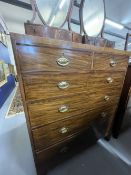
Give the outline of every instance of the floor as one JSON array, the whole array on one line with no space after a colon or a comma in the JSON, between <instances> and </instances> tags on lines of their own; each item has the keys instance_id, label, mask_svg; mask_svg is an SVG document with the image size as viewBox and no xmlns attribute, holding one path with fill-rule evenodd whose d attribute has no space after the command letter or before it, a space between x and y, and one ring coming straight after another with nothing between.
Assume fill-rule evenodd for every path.
<instances>
[{"instance_id":1,"label":"floor","mask_svg":"<svg viewBox=\"0 0 131 175\"><path fill-rule=\"evenodd\" d=\"M99 140L97 144L82 153L77 155L68 161L60 165L54 169L49 172L48 175L88 175L86 174L93 175L130 175L131 173L131 115L131 99L128 108L125 119L129 121L128 125L124 124L124 129L118 140L112 138L109 143L104 140ZM0 175L36 175L36 172L33 159L32 152L26 125L25 118L24 114L19 115L16 117L5 119L6 111L8 107L13 96L13 92L5 103L2 109L0 109Z\"/></svg>"},{"instance_id":2,"label":"floor","mask_svg":"<svg viewBox=\"0 0 131 175\"><path fill-rule=\"evenodd\" d=\"M34 164L32 152L28 134L24 115L19 115L15 117L7 119L5 119L5 115L9 105L14 95L14 90L0 111L0 175L36 175L36 172Z\"/></svg>"}]
</instances>

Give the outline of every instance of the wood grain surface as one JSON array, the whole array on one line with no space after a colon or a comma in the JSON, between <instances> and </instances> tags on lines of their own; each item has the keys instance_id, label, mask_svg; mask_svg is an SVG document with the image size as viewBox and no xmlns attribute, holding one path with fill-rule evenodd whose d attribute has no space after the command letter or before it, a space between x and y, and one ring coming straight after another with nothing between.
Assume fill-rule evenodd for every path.
<instances>
[{"instance_id":1,"label":"wood grain surface","mask_svg":"<svg viewBox=\"0 0 131 175\"><path fill-rule=\"evenodd\" d=\"M72 41L72 32L67 30L57 28L53 27L50 27L45 25L33 24L25 23L25 33L29 35L44 37L57 39L67 41Z\"/></svg>"},{"instance_id":2,"label":"wood grain surface","mask_svg":"<svg viewBox=\"0 0 131 175\"><path fill-rule=\"evenodd\" d=\"M87 93L82 93L78 95L76 95L54 99L42 101L31 103L28 104L28 109L31 125L33 127L37 127L39 126L48 124L61 119L66 118L85 112L85 111L94 110L95 108L102 107L103 109L114 104L118 103L119 97L118 92L116 91L112 92L109 92L105 94L104 95L101 91L101 94L97 93L96 94L94 93L90 95L86 94ZM67 111L63 113L59 112L60 107L64 105L68 108L68 111ZM105 95L109 96L109 101L105 101L104 96L105 98Z\"/></svg>"},{"instance_id":3,"label":"wood grain surface","mask_svg":"<svg viewBox=\"0 0 131 175\"><path fill-rule=\"evenodd\" d=\"M118 70L122 71L126 71L127 70L128 62L126 61L128 58L128 57L117 55L110 54L109 56L109 54L105 54L101 53L101 54L96 53L94 56L93 64L94 66L93 68L96 70L103 70L107 71L105 70L120 71ZM111 66L111 61L115 61L116 63L116 65L114 66L115 67ZM100 60L101 58L101 62Z\"/></svg>"},{"instance_id":4,"label":"wood grain surface","mask_svg":"<svg viewBox=\"0 0 131 175\"><path fill-rule=\"evenodd\" d=\"M101 91L105 94L115 90L116 90L119 94L122 87L123 81L125 74L124 72L117 72L115 73L111 71L103 71L105 72L97 71L91 73L47 73L43 72L34 74L33 73L23 74L23 80L26 94L26 99L27 101L31 100L42 99L49 99L53 97L71 95L80 93L85 92L89 94L92 93L100 92ZM63 81L67 82L69 86L65 89L60 89L58 85L58 84ZM110 84L108 81L109 77L110 79L111 77L112 81Z\"/></svg>"},{"instance_id":5,"label":"wood grain surface","mask_svg":"<svg viewBox=\"0 0 131 175\"><path fill-rule=\"evenodd\" d=\"M91 52L81 53L77 51L72 51L61 49L57 49L45 47L27 46L20 46L18 47L19 51L19 59L22 73L23 72L28 72L43 71L64 72L86 72L90 70L92 62L91 61ZM57 60L63 56L69 60L69 63L66 67L58 65Z\"/></svg>"},{"instance_id":6,"label":"wood grain surface","mask_svg":"<svg viewBox=\"0 0 131 175\"><path fill-rule=\"evenodd\" d=\"M42 147L43 148L45 148L69 137L74 134L81 131L81 130L86 129L89 127L90 122L97 118L103 118L103 120L107 120L107 118L110 118L114 112L114 109L110 107L111 108L107 108L104 110L105 109L91 111L87 113L83 113L79 115L74 115L76 116L63 120L59 121L49 125L33 130L34 141L36 149L38 150ZM68 129L66 133L61 133L61 129L64 128ZM106 114L107 115L103 117L102 114L104 111Z\"/></svg>"},{"instance_id":7,"label":"wood grain surface","mask_svg":"<svg viewBox=\"0 0 131 175\"><path fill-rule=\"evenodd\" d=\"M121 51L110 48L92 46L87 44L75 43L72 42L33 36L16 34L11 34L11 36L17 67L19 82L23 100L26 117L35 160L37 168L44 164L39 170L37 174L44 174L42 169L47 167L46 166L55 157L59 160L59 156L54 156L59 154L60 148L62 142L62 148L67 142L72 145L72 150L78 145L79 150L80 141L79 143L72 141L79 135L85 137L82 132L91 130L95 136L95 140L102 137L107 137L111 136L111 131L123 84L127 68L130 52ZM58 65L58 58L65 57L68 64L64 66ZM58 84L63 81L68 83L68 87L61 90ZM89 142L93 138L92 134L89 138ZM77 37L73 39L80 40ZM60 111L64 108L64 112Z\"/></svg>"}]
</instances>

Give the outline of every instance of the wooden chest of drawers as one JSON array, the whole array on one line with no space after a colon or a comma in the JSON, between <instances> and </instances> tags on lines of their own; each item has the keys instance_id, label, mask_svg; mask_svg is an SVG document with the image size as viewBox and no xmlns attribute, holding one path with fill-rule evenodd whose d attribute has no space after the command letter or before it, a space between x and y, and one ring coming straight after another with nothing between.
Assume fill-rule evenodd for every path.
<instances>
[{"instance_id":1,"label":"wooden chest of drawers","mask_svg":"<svg viewBox=\"0 0 131 175\"><path fill-rule=\"evenodd\" d=\"M115 49L99 48L92 46L69 42L25 35L11 34L12 41L18 73L20 85L29 132L37 168L39 174L44 174L43 168L45 169L62 157L64 157L64 153L71 150L75 150L77 143L81 144L78 148L86 146L85 142L91 142L87 138L88 133L92 132L96 137L96 139L103 137L109 137L110 135L113 121L119 100L128 64L128 59L130 55L128 52L113 50ZM84 143L82 140L83 137Z\"/></svg>"}]
</instances>

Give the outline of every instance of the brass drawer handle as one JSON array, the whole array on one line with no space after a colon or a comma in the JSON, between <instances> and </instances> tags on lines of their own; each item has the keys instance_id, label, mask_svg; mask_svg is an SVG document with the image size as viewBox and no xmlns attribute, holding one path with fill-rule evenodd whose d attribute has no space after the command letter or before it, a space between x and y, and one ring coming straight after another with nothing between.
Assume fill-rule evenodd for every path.
<instances>
[{"instance_id":1,"label":"brass drawer handle","mask_svg":"<svg viewBox=\"0 0 131 175\"><path fill-rule=\"evenodd\" d=\"M58 83L58 87L61 89L65 89L69 87L69 83L65 81L62 81Z\"/></svg>"},{"instance_id":2,"label":"brass drawer handle","mask_svg":"<svg viewBox=\"0 0 131 175\"><path fill-rule=\"evenodd\" d=\"M68 128L64 127L62 128L58 131L62 134L64 134L68 132Z\"/></svg>"},{"instance_id":3,"label":"brass drawer handle","mask_svg":"<svg viewBox=\"0 0 131 175\"><path fill-rule=\"evenodd\" d=\"M113 78L109 77L108 76L107 81L108 83L112 83L113 82Z\"/></svg>"},{"instance_id":4,"label":"brass drawer handle","mask_svg":"<svg viewBox=\"0 0 131 175\"><path fill-rule=\"evenodd\" d=\"M65 65L66 67L69 63L69 59L63 56L63 57L58 58L57 60L57 64L64 67Z\"/></svg>"},{"instance_id":5,"label":"brass drawer handle","mask_svg":"<svg viewBox=\"0 0 131 175\"><path fill-rule=\"evenodd\" d=\"M117 62L113 60L110 61L110 66L113 67L115 67L117 64Z\"/></svg>"},{"instance_id":6,"label":"brass drawer handle","mask_svg":"<svg viewBox=\"0 0 131 175\"><path fill-rule=\"evenodd\" d=\"M109 101L110 99L110 97L108 96L106 96L104 97L105 101Z\"/></svg>"},{"instance_id":7,"label":"brass drawer handle","mask_svg":"<svg viewBox=\"0 0 131 175\"><path fill-rule=\"evenodd\" d=\"M59 109L59 112L64 113L68 111L68 107L66 105L62 105Z\"/></svg>"},{"instance_id":8,"label":"brass drawer handle","mask_svg":"<svg viewBox=\"0 0 131 175\"><path fill-rule=\"evenodd\" d=\"M107 114L106 112L102 112L101 115L102 118L104 118L108 115Z\"/></svg>"}]
</instances>

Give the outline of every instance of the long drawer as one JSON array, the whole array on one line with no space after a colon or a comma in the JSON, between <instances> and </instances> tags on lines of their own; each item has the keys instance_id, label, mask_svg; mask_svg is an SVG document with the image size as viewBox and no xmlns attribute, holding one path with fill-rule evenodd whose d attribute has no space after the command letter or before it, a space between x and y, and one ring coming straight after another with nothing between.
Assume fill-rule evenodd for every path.
<instances>
[{"instance_id":1,"label":"long drawer","mask_svg":"<svg viewBox=\"0 0 131 175\"><path fill-rule=\"evenodd\" d=\"M103 92L96 94L95 93L90 95L83 93L82 94L65 97L54 99L36 102L27 104L28 106L28 111L32 128L36 128L36 127L48 124L65 118L69 118L71 116L77 115L84 112L95 109L100 107L105 108L118 103L119 97L117 94L117 91L112 91L114 92L109 92L104 95L103 96Z\"/></svg>"},{"instance_id":2,"label":"long drawer","mask_svg":"<svg viewBox=\"0 0 131 175\"><path fill-rule=\"evenodd\" d=\"M89 126L90 122L97 118L101 118L102 117L104 121L106 119L104 118L109 118L114 114L115 110L116 109L109 107L111 108L103 108L80 114L80 115L75 116L68 119L62 120L58 122L53 123L49 125L47 125L43 127L38 128L32 131L34 139L35 149L38 150L42 148L45 148L67 138L74 134L79 132L84 129L87 129Z\"/></svg>"},{"instance_id":3,"label":"long drawer","mask_svg":"<svg viewBox=\"0 0 131 175\"><path fill-rule=\"evenodd\" d=\"M52 48L47 47L43 45L38 47L36 46L22 45L24 46L18 46L19 57L20 67L21 71L24 72L48 71L55 72L62 72L60 71L67 72L86 72L90 70L91 69L92 61L91 52L81 52L73 50Z\"/></svg>"},{"instance_id":4,"label":"long drawer","mask_svg":"<svg viewBox=\"0 0 131 175\"><path fill-rule=\"evenodd\" d=\"M85 131L78 134L76 134L66 140L45 149L39 150L41 151L36 152L36 156L38 163L38 168L40 175L43 175L43 171L47 170L51 168L64 160L71 158L74 154L76 157L77 153L81 153L81 151L87 150L87 148L95 144L98 138L99 139L102 135L103 137L105 136L105 132L108 124L108 120L98 119L100 120L96 120L95 123L94 128L91 126L86 130ZM102 134L100 137L99 133L99 128ZM46 166L47 169L45 169L45 167ZM95 131L98 131L98 133L97 132ZM44 166L42 165L46 165Z\"/></svg>"},{"instance_id":5,"label":"long drawer","mask_svg":"<svg viewBox=\"0 0 131 175\"><path fill-rule=\"evenodd\" d=\"M70 73L62 74L56 73L58 74L48 73L44 73L44 72L40 74L23 74L23 81L24 83L26 100L46 99L49 98L61 96L71 95L75 93L85 92L90 93L94 92L95 93L98 91L102 90L103 92L107 91L113 91L111 90L116 89L119 91L122 86L125 73L123 72L119 72L113 73L112 71L104 72L98 71L94 71L91 73L86 73L88 74L82 73Z\"/></svg>"},{"instance_id":6,"label":"long drawer","mask_svg":"<svg viewBox=\"0 0 131 175\"><path fill-rule=\"evenodd\" d=\"M74 50L69 50L54 48L50 48L46 46L38 46L40 47L25 45L27 46L18 46L19 55L20 67L22 72L26 71L32 72L32 70L35 71L40 71L67 72L85 72L90 71L92 67L95 70L108 70L119 71L123 70L126 71L128 64L128 57L123 55L119 55L100 53L92 53L88 51L84 52L82 52Z\"/></svg>"},{"instance_id":7,"label":"long drawer","mask_svg":"<svg viewBox=\"0 0 131 175\"><path fill-rule=\"evenodd\" d=\"M105 70L118 71L125 71L127 70L128 62L129 57L125 56L117 55L100 53L99 55L99 53L95 53L94 55L93 64L93 69L96 70L103 70L107 71Z\"/></svg>"}]
</instances>

